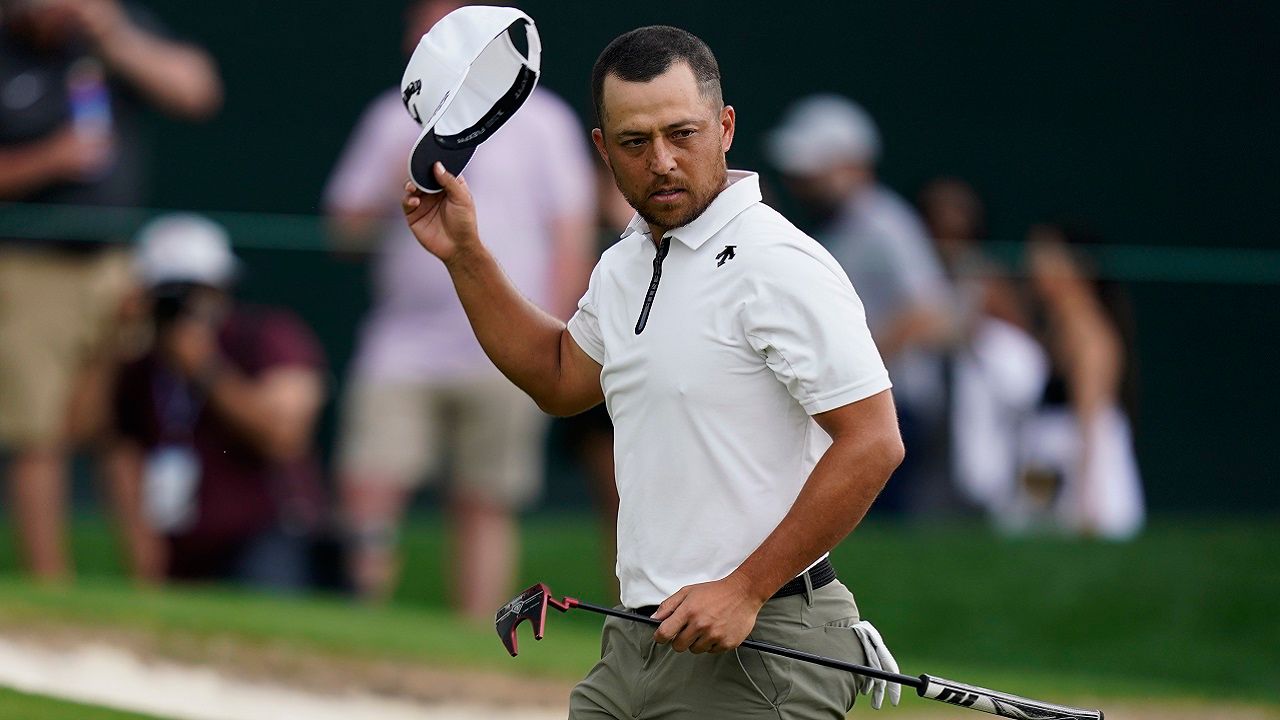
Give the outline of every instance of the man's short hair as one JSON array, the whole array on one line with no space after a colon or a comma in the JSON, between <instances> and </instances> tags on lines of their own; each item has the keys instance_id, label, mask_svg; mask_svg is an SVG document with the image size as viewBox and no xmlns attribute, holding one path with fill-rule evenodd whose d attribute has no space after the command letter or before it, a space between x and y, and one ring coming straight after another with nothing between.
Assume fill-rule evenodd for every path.
<instances>
[{"instance_id":1,"label":"man's short hair","mask_svg":"<svg viewBox=\"0 0 1280 720\"><path fill-rule=\"evenodd\" d=\"M617 37L602 51L594 66L592 74L592 95L598 123L603 124L603 88L605 79L609 74L629 82L648 82L663 74L676 62L685 62L690 67L703 97L719 105L723 103L718 62L705 41L686 31L672 26L654 25L635 29Z\"/></svg>"}]
</instances>

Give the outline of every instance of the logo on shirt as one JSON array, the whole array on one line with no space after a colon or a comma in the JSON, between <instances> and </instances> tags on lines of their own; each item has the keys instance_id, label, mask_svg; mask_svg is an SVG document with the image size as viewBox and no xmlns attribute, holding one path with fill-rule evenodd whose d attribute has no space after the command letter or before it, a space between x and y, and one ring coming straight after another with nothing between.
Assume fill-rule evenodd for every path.
<instances>
[{"instance_id":1,"label":"logo on shirt","mask_svg":"<svg viewBox=\"0 0 1280 720\"><path fill-rule=\"evenodd\" d=\"M735 258L735 245L726 245L722 251L715 257L718 260L717 267L723 266L727 261Z\"/></svg>"}]
</instances>

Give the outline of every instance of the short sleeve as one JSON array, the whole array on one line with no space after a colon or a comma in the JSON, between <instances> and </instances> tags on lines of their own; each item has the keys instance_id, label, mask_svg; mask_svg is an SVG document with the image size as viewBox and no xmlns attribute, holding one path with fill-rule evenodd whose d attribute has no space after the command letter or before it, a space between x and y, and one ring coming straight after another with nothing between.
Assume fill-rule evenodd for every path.
<instances>
[{"instance_id":1,"label":"short sleeve","mask_svg":"<svg viewBox=\"0 0 1280 720\"><path fill-rule=\"evenodd\" d=\"M816 242L809 248L785 244L771 249L746 280L751 287L743 313L744 328L750 344L808 414L818 414L861 400L892 387L885 366L868 329L863 306L846 275Z\"/></svg>"},{"instance_id":2,"label":"short sleeve","mask_svg":"<svg viewBox=\"0 0 1280 720\"><path fill-rule=\"evenodd\" d=\"M599 265L597 264L591 275L587 291L578 303L578 309L568 322L568 329L572 338L584 352L600 365L605 364L605 351L596 308L595 295L598 282Z\"/></svg>"}]
</instances>

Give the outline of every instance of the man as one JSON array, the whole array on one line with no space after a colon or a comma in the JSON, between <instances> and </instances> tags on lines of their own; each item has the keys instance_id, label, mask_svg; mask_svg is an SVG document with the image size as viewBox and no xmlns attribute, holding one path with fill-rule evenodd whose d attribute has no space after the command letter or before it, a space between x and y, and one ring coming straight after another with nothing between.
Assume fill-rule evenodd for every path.
<instances>
[{"instance_id":1,"label":"man","mask_svg":"<svg viewBox=\"0 0 1280 720\"><path fill-rule=\"evenodd\" d=\"M550 413L567 416L606 401L616 428L616 474L620 499L617 564L623 606L651 613L662 622L656 632L626 621L605 621L602 660L571 695L571 717L778 717L780 702L804 717L842 717L854 702L855 676L738 650L746 636L861 662L867 659L851 628L859 614L849 591L835 579L825 554L857 525L903 454L887 378L852 285L828 253L761 202L756 174L727 171L725 156L734 138L735 110L722 102L717 61L702 41L680 29L655 25L625 33L604 49L593 70L593 93L600 126L591 133L596 147L637 215L621 240L601 257L577 312L567 326L519 295L480 240L467 180L435 170L446 192L428 197L407 186L403 209L418 241L445 264L481 344L497 366Z\"/></svg>"},{"instance_id":2,"label":"man","mask_svg":"<svg viewBox=\"0 0 1280 720\"><path fill-rule=\"evenodd\" d=\"M180 119L206 119L220 107L222 93L218 73L210 56L198 47L168 39L140 9L109 0L0 0L0 200L55 205L130 207L146 205L146 153L140 117L148 106ZM116 361L111 348L123 301L131 289L128 255L122 248L68 232L53 238L0 238L0 443L13 453L7 474L23 563L34 576L43 580L65 580L72 571L64 546L68 455L75 443L91 438L105 417L110 370Z\"/></svg>"},{"instance_id":3,"label":"man","mask_svg":"<svg viewBox=\"0 0 1280 720\"><path fill-rule=\"evenodd\" d=\"M945 459L945 396L942 347L951 342L956 326L951 314L952 291L922 222L908 203L877 179L876 164L880 157L880 135L871 117L863 108L839 95L808 96L791 106L769 138L766 148L772 164L782 172L788 187L813 216L816 237L845 269L864 303L870 331L892 373L905 443L913 451L876 507L881 511L927 511L953 506Z\"/></svg>"},{"instance_id":4,"label":"man","mask_svg":"<svg viewBox=\"0 0 1280 720\"><path fill-rule=\"evenodd\" d=\"M352 574L361 596L377 602L392 593L398 578L396 530L414 489L450 457L447 513L450 523L449 581L454 609L477 621L490 621L494 608L510 596L519 552L515 511L531 502L540 490L545 418L527 398L498 374L477 344L443 268L420 249L402 220L399 205L406 153L421 129L404 109L398 88L374 99L356 129L326 189L325 207L341 239L349 242L372 237L378 241L374 306L363 326L344 405L338 464L343 506L352 530ZM493 251L521 291L567 319L589 275L595 198L589 152L573 110L549 92L538 88L510 121L475 153L467 172L479 203L478 221ZM412 2L406 15L405 48L411 52L424 32L462 3L443 0Z\"/></svg>"},{"instance_id":5,"label":"man","mask_svg":"<svg viewBox=\"0 0 1280 720\"><path fill-rule=\"evenodd\" d=\"M120 496L132 497L137 518L125 529L137 555L149 559L144 568L150 579L229 580L277 590L299 590L309 585L308 542L324 520L320 469L312 444L314 424L324 398L324 356L310 330L288 310L238 305L230 292L237 265L223 227L196 215L169 215L153 221L139 233L137 265L152 307L155 342L152 352L122 368L115 392L115 438L109 453L110 480Z\"/></svg>"}]
</instances>

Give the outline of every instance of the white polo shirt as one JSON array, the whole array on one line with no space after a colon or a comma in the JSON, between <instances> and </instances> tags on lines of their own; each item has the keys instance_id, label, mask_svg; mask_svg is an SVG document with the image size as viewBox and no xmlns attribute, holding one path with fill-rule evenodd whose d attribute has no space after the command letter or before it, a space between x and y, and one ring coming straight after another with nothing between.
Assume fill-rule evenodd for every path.
<instances>
[{"instance_id":1,"label":"white polo shirt","mask_svg":"<svg viewBox=\"0 0 1280 720\"><path fill-rule=\"evenodd\" d=\"M656 605L685 585L721 579L738 567L781 522L831 439L810 416L867 398L892 386L869 332L862 305L843 270L827 251L762 202L757 174L730 170L729 185L695 221L669 232L659 274L654 270L658 253L645 222L636 216L620 240L602 256L568 329L579 346L602 366L601 384L615 428L616 477L620 498L617 569L624 606ZM647 297L655 286L646 318L641 319Z\"/></svg>"}]
</instances>

